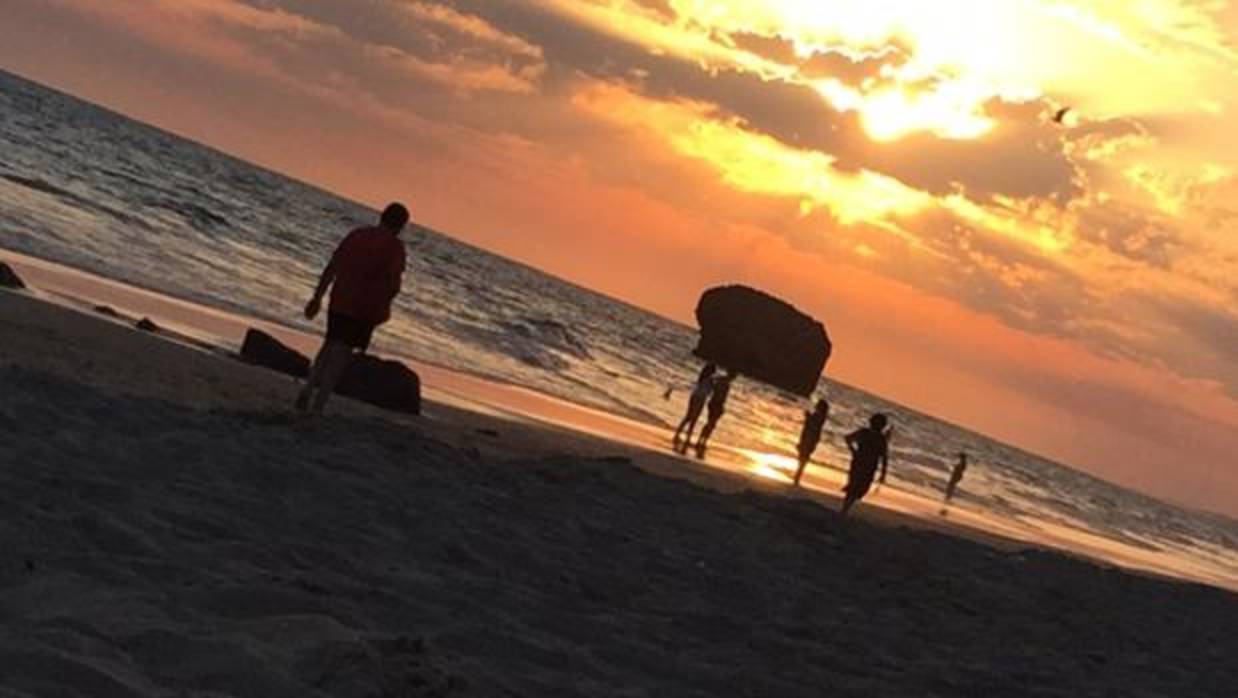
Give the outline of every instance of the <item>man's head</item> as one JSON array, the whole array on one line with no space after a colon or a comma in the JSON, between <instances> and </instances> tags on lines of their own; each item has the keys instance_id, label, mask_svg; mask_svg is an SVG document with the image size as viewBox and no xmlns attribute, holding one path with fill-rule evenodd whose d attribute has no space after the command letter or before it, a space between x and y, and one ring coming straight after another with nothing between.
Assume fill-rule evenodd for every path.
<instances>
[{"instance_id":1,"label":"man's head","mask_svg":"<svg viewBox=\"0 0 1238 698\"><path fill-rule=\"evenodd\" d=\"M405 206L399 203L390 203L383 211L380 217L380 226L396 235L400 234L409 221L410 217L409 212Z\"/></svg>"},{"instance_id":2,"label":"man's head","mask_svg":"<svg viewBox=\"0 0 1238 698\"><path fill-rule=\"evenodd\" d=\"M870 427L879 431L883 431L888 423L888 419L886 415L882 413L876 413L870 417Z\"/></svg>"}]
</instances>

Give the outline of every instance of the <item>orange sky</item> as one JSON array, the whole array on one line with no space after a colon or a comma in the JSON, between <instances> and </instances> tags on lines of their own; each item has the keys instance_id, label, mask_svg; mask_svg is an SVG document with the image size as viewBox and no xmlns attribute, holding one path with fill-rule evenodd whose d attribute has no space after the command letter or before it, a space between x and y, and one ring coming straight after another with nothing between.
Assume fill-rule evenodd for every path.
<instances>
[{"instance_id":1,"label":"orange sky","mask_svg":"<svg viewBox=\"0 0 1238 698\"><path fill-rule=\"evenodd\" d=\"M838 350L829 372L843 380L1117 481L1232 514L1238 511L1238 141L1231 135L1238 110L1238 9L1231 3L1190 0L875 0L827 2L764 0L9 0L0 29L0 66L370 204L405 198L427 225L686 322L702 287L737 280L770 289L827 320ZM1061 105L1073 108L1060 125L1051 118Z\"/></svg>"}]
</instances>

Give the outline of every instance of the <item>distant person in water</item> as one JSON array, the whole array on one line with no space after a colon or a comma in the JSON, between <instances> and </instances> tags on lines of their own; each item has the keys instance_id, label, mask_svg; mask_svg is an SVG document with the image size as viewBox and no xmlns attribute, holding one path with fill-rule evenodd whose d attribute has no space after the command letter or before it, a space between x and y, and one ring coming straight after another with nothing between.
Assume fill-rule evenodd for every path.
<instances>
[{"instance_id":1,"label":"distant person in water","mask_svg":"<svg viewBox=\"0 0 1238 698\"><path fill-rule=\"evenodd\" d=\"M712 390L707 405L707 420L696 446L696 458L704 458L708 442L718 423L726 411L726 405L732 385L736 377L736 372L732 369L728 369L725 375L713 379Z\"/></svg>"},{"instance_id":2,"label":"distant person in water","mask_svg":"<svg viewBox=\"0 0 1238 698\"><path fill-rule=\"evenodd\" d=\"M331 291L324 342L314 361L309 377L295 404L298 411L319 414L356 355L367 351L374 330L389 319L391 305L400 290L406 263L405 248L399 237L409 220L409 212L402 204L392 203L383 211L377 226L359 228L349 233L335 250L304 310L306 318L313 319L320 313L323 296Z\"/></svg>"},{"instance_id":3,"label":"distant person in water","mask_svg":"<svg viewBox=\"0 0 1238 698\"><path fill-rule=\"evenodd\" d=\"M673 439L673 448L681 453L686 451L690 443L698 420L713 389L713 380L718 367L711 362L702 367L694 387L689 397L686 413L675 432Z\"/></svg>"},{"instance_id":4,"label":"distant person in water","mask_svg":"<svg viewBox=\"0 0 1238 698\"><path fill-rule=\"evenodd\" d=\"M798 486L805 469L820 441L824 426L828 418L830 406L827 400L821 399L817 401L813 411L804 413L805 419L798 445L798 467L794 477L794 485Z\"/></svg>"},{"instance_id":5,"label":"distant person in water","mask_svg":"<svg viewBox=\"0 0 1238 698\"><path fill-rule=\"evenodd\" d=\"M878 413L869 418L869 426L855 431L846 436L846 443L852 455L847 485L844 487L845 495L841 511L844 516L861 499L868 493L879 465L880 467L879 482L884 483L886 478L888 463L888 419L885 414Z\"/></svg>"},{"instance_id":6,"label":"distant person in water","mask_svg":"<svg viewBox=\"0 0 1238 698\"><path fill-rule=\"evenodd\" d=\"M959 460L954 467L947 485L945 492L944 504L949 504L954 496L957 487L963 478L968 465L968 455L964 452L960 452L958 455Z\"/></svg>"}]
</instances>

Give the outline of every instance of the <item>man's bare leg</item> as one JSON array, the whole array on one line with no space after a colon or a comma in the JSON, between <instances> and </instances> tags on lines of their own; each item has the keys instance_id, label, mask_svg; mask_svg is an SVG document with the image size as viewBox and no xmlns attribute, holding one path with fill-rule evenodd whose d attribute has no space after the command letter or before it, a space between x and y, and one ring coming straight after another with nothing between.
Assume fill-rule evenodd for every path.
<instances>
[{"instance_id":1,"label":"man's bare leg","mask_svg":"<svg viewBox=\"0 0 1238 698\"><path fill-rule=\"evenodd\" d=\"M707 418L707 421L703 429L696 445L696 455L698 459L703 459L707 448L708 443L717 424L718 419L711 416Z\"/></svg>"},{"instance_id":2,"label":"man's bare leg","mask_svg":"<svg viewBox=\"0 0 1238 698\"><path fill-rule=\"evenodd\" d=\"M802 475L809 460L808 458L801 457L799 460L798 467L794 477L794 485L799 486Z\"/></svg>"},{"instance_id":3,"label":"man's bare leg","mask_svg":"<svg viewBox=\"0 0 1238 698\"><path fill-rule=\"evenodd\" d=\"M687 425L686 431L680 445L679 452L683 454L686 454L692 442L693 433L695 432L696 426L700 416L698 415L691 418Z\"/></svg>"},{"instance_id":4,"label":"man's bare leg","mask_svg":"<svg viewBox=\"0 0 1238 698\"><path fill-rule=\"evenodd\" d=\"M315 391L321 384L323 371L328 353L329 340L324 340L311 366L306 382L295 403L295 408L299 411L304 412L308 409L314 396Z\"/></svg>"},{"instance_id":5,"label":"man's bare leg","mask_svg":"<svg viewBox=\"0 0 1238 698\"><path fill-rule=\"evenodd\" d=\"M857 503L858 499L849 493L845 496L840 512L843 517L846 517L851 508Z\"/></svg>"},{"instance_id":6,"label":"man's bare leg","mask_svg":"<svg viewBox=\"0 0 1238 698\"><path fill-rule=\"evenodd\" d=\"M347 345L335 342L330 342L324 348L325 355L317 386L317 391L313 398L310 410L312 414L318 415L322 414L326 404L354 357L354 349Z\"/></svg>"}]
</instances>

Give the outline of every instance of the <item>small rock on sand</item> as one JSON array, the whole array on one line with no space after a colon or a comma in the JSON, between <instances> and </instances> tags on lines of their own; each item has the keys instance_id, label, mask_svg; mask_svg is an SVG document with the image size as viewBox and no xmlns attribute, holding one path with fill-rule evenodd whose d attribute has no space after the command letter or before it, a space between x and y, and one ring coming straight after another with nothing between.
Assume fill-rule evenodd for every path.
<instances>
[{"instance_id":1,"label":"small rock on sand","mask_svg":"<svg viewBox=\"0 0 1238 698\"><path fill-rule=\"evenodd\" d=\"M282 343L270 334L251 328L245 335L239 357L248 362L299 378L308 377L311 362L309 358Z\"/></svg>"},{"instance_id":2,"label":"small rock on sand","mask_svg":"<svg viewBox=\"0 0 1238 698\"><path fill-rule=\"evenodd\" d=\"M14 289L24 289L26 286L23 281L10 266L0 261L0 287Z\"/></svg>"},{"instance_id":3,"label":"small rock on sand","mask_svg":"<svg viewBox=\"0 0 1238 698\"><path fill-rule=\"evenodd\" d=\"M159 326L147 317L144 317L135 323L135 328L142 331L154 333L160 330Z\"/></svg>"}]
</instances>

